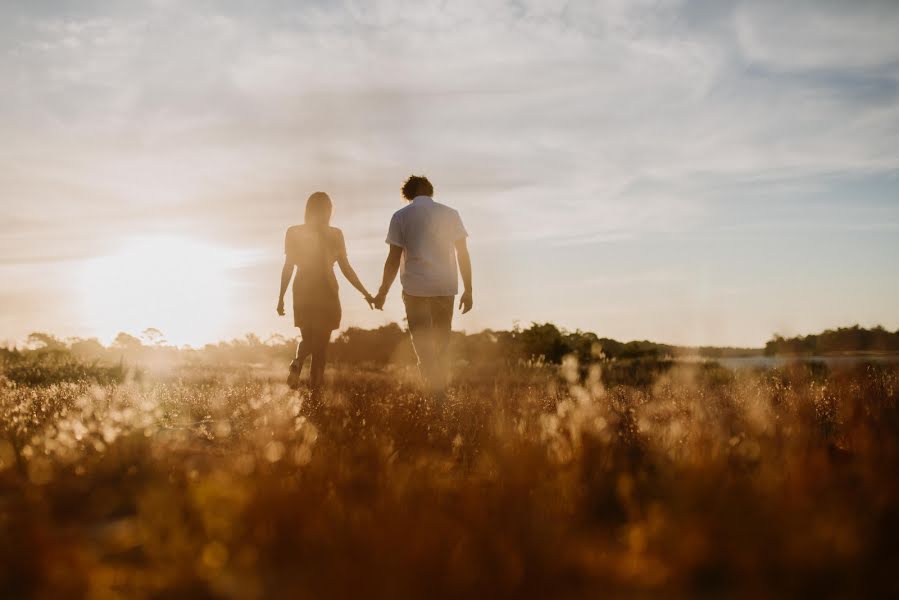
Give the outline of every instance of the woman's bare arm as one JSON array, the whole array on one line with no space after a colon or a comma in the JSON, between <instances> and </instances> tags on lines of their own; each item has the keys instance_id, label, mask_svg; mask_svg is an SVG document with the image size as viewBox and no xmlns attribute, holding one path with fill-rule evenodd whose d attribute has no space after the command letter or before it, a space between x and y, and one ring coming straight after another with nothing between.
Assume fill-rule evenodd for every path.
<instances>
[{"instance_id":1,"label":"woman's bare arm","mask_svg":"<svg viewBox=\"0 0 899 600\"><path fill-rule=\"evenodd\" d=\"M277 308L277 313L282 316L285 314L284 305L284 298L286 291L294 272L295 264L285 257L285 261L281 273L280 290Z\"/></svg>"},{"instance_id":2,"label":"woman's bare arm","mask_svg":"<svg viewBox=\"0 0 899 600\"><path fill-rule=\"evenodd\" d=\"M360 292L369 304L371 308L373 299L356 274L349 261L347 256L344 254L339 256L337 262L342 273L352 286Z\"/></svg>"}]
</instances>

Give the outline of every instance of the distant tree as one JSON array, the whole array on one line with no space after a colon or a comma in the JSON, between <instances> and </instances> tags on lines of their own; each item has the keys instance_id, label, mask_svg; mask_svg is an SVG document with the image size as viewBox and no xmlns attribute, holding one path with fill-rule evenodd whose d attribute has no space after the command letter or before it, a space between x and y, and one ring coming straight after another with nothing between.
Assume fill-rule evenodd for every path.
<instances>
[{"instance_id":1,"label":"distant tree","mask_svg":"<svg viewBox=\"0 0 899 600\"><path fill-rule=\"evenodd\" d=\"M592 332L583 332L577 329L574 333L570 333L564 336L565 343L568 349L568 353L574 354L582 364L595 361L603 352L602 345L597 335Z\"/></svg>"},{"instance_id":2,"label":"distant tree","mask_svg":"<svg viewBox=\"0 0 899 600\"><path fill-rule=\"evenodd\" d=\"M125 332L119 332L113 340L112 346L115 348L125 350L134 350L142 348L143 345L140 339Z\"/></svg>"},{"instance_id":3,"label":"distant tree","mask_svg":"<svg viewBox=\"0 0 899 600\"><path fill-rule=\"evenodd\" d=\"M533 324L527 329L520 331L516 337L520 350L527 358L540 359L550 363L560 363L562 358L571 351L564 334L553 323Z\"/></svg>"},{"instance_id":4,"label":"distant tree","mask_svg":"<svg viewBox=\"0 0 899 600\"><path fill-rule=\"evenodd\" d=\"M32 332L27 339L27 345L32 348L46 350L62 350L66 349L65 343L52 335L40 332Z\"/></svg>"},{"instance_id":5,"label":"distant tree","mask_svg":"<svg viewBox=\"0 0 899 600\"><path fill-rule=\"evenodd\" d=\"M769 355L782 354L824 354L840 352L899 352L899 331L893 333L880 326L870 329L861 328L858 324L850 327L833 330L826 330L819 334L786 338L780 335L776 335L765 345L765 353Z\"/></svg>"},{"instance_id":6,"label":"distant tree","mask_svg":"<svg viewBox=\"0 0 899 600\"><path fill-rule=\"evenodd\" d=\"M151 345L156 346L164 345L166 342L163 332L156 328L151 327L146 329L141 333L141 337Z\"/></svg>"},{"instance_id":7,"label":"distant tree","mask_svg":"<svg viewBox=\"0 0 899 600\"><path fill-rule=\"evenodd\" d=\"M287 337L281 334L271 334L263 343L268 346L283 346L292 342Z\"/></svg>"},{"instance_id":8,"label":"distant tree","mask_svg":"<svg viewBox=\"0 0 899 600\"><path fill-rule=\"evenodd\" d=\"M332 345L332 354L336 362L351 364L371 363L381 365L393 362L407 363L415 361L408 334L395 322L375 329L369 330L351 327L341 333Z\"/></svg>"},{"instance_id":9,"label":"distant tree","mask_svg":"<svg viewBox=\"0 0 899 600\"><path fill-rule=\"evenodd\" d=\"M498 363L504 363L517 358L509 353L509 345L506 339L508 332L495 332L491 330L485 330L479 333L467 335L459 332L453 332L450 344L450 350L453 357L478 365L494 365Z\"/></svg>"},{"instance_id":10,"label":"distant tree","mask_svg":"<svg viewBox=\"0 0 899 600\"><path fill-rule=\"evenodd\" d=\"M72 354L79 358L95 360L102 358L105 354L106 350L102 344L95 338L84 339L80 338L74 338L69 341L69 347Z\"/></svg>"},{"instance_id":11,"label":"distant tree","mask_svg":"<svg viewBox=\"0 0 899 600\"><path fill-rule=\"evenodd\" d=\"M247 346L253 347L262 346L263 344L262 340L257 334L253 333L246 334L242 340L236 340L236 342L241 343Z\"/></svg>"}]
</instances>

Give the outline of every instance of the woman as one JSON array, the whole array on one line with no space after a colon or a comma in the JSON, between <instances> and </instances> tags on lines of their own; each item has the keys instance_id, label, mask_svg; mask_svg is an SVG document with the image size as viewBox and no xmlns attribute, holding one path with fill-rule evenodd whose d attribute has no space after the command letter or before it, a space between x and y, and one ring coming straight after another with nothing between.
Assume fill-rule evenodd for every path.
<instances>
[{"instance_id":1,"label":"woman","mask_svg":"<svg viewBox=\"0 0 899 600\"><path fill-rule=\"evenodd\" d=\"M327 350L332 332L340 326L341 308L333 266L336 261L344 276L360 292L371 307L373 299L362 284L348 261L343 234L340 229L330 226L333 202L325 192L315 192L307 200L304 225L288 227L285 239L285 260L281 276L280 294L277 309L279 315L284 315L284 295L296 266L297 272L293 285L293 302L294 322L301 332L301 340L297 347L295 360L291 364L287 384L295 390L299 386L299 377L306 358L311 356L310 384L314 394L320 390L323 378Z\"/></svg>"}]
</instances>

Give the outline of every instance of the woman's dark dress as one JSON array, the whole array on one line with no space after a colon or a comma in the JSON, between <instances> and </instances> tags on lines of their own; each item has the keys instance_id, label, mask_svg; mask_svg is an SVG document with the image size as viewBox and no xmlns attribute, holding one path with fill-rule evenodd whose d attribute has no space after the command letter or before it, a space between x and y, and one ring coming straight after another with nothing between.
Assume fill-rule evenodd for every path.
<instances>
[{"instance_id":1,"label":"woman's dark dress","mask_svg":"<svg viewBox=\"0 0 899 600\"><path fill-rule=\"evenodd\" d=\"M320 228L307 225L299 225L288 228L285 239L285 253L289 261L297 265L297 273L293 283L293 306L295 326L301 329L318 329L333 330L339 328L341 317L341 309L338 291L338 286L333 267L338 258L346 254L344 239L341 231L337 228L327 227Z\"/></svg>"}]
</instances>

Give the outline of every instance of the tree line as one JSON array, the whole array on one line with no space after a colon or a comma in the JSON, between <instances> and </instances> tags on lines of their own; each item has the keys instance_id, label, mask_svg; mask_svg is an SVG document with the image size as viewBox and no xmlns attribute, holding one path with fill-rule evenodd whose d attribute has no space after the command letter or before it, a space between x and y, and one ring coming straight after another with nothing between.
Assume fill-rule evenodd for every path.
<instances>
[{"instance_id":1,"label":"tree line","mask_svg":"<svg viewBox=\"0 0 899 600\"><path fill-rule=\"evenodd\" d=\"M868 329L855 325L850 327L827 330L822 333L788 338L777 335L771 340L765 344L765 355L822 355L838 353L876 353L899 352L899 330L891 332L880 326Z\"/></svg>"},{"instance_id":2,"label":"tree line","mask_svg":"<svg viewBox=\"0 0 899 600\"><path fill-rule=\"evenodd\" d=\"M857 325L806 336L787 338L777 335L762 348L685 347L646 341L623 342L591 332L565 330L551 323L533 323L526 328L516 327L510 330L486 330L472 334L453 332L450 346L453 359L489 370L506 365L535 364L560 364L566 356L574 356L582 366L597 362L664 362L687 356L697 356L708 359L757 355L815 355L852 352L899 352L899 331L891 332L881 327L866 330ZM72 374L94 373L97 379L118 379L124 372L124 365L155 366L205 364L232 364L255 365L280 363L290 359L295 349L295 340L278 335L263 339L253 334L200 348L178 347L166 343L163 333L151 327L138 336L122 332L107 346L95 339L71 338L63 340L46 333L32 333L23 347L0 348L0 371L12 379L24 381L52 379L57 376L67 380ZM407 332L396 322L373 329L347 328L334 339L329 351L335 364L360 366L413 365L415 357Z\"/></svg>"},{"instance_id":3,"label":"tree line","mask_svg":"<svg viewBox=\"0 0 899 600\"><path fill-rule=\"evenodd\" d=\"M638 359L669 359L686 354L714 357L760 353L762 349L718 348L687 348L643 340L624 342L585 331L568 331L551 323L533 323L526 328L516 327L510 330L486 330L472 334L453 331L450 346L456 360L489 365L515 363L560 364L565 356L575 356L583 364L599 361ZM151 328L137 336L120 332L108 346L93 338L71 338L63 340L46 333L32 333L22 348L0 349L0 360L13 361L16 357L35 356L47 359L63 360L72 357L83 361L108 363L122 361L137 364L202 361L252 364L279 361L292 356L296 340L276 334L264 340L255 334L198 348L178 347L168 344L162 332ZM334 362L342 364L383 366L389 364L414 364L415 358L408 332L396 322L372 329L351 327L343 331L332 341L329 352Z\"/></svg>"}]
</instances>

